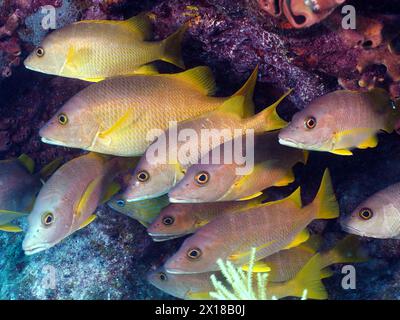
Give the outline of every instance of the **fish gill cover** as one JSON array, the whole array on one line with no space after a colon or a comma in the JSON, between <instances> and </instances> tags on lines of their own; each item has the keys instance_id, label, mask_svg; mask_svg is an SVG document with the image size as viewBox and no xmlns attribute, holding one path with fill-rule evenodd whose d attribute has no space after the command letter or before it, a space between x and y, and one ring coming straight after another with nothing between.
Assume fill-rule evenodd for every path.
<instances>
[{"instance_id":1,"label":"fish gill cover","mask_svg":"<svg viewBox=\"0 0 400 320\"><path fill-rule=\"evenodd\" d=\"M51 32L43 29L42 22L47 13L43 6L55 9L57 29L85 20L108 20L123 21L146 11L153 28L152 41L162 41L187 24L182 43L182 54L186 70L199 66L209 66L216 80L218 97L229 97L241 87L258 64L259 70L254 98L257 114L291 88L293 92L279 105L278 114L287 121L297 112L315 104L329 93L343 89L361 92L383 87L394 104L400 96L399 41L400 1L371 0L327 1L302 1L236 0L148 0L139 2L124 0L0 0L0 160L15 159L26 153L37 164L32 176L53 160L61 156L65 164L83 154L82 150L42 143L39 132L73 96L89 86L90 82L32 71L24 68L24 61ZM123 215L103 204L96 209L97 219L51 248L33 255L25 255L21 247L29 222L24 218L14 221L25 231L20 233L0 232L0 299L171 299L170 290L160 290L148 282L148 272L161 266L181 247L183 240L159 233L152 241L145 228L153 218L140 219L135 215ZM392 130L398 127L390 121L391 117L382 116L365 131L345 130L335 137L336 146L347 146L328 150L336 152L311 151L304 167L296 165L293 175L286 175L283 180L286 184L295 179L288 187L267 189L268 199L280 199L289 195L300 185L303 205L311 204L319 188L324 168L329 168L336 197L340 207L341 219L317 220L307 226L311 233L323 235L324 249L333 247L351 229L340 224L356 209L356 217L372 221L370 208L357 208L362 202L381 190L400 181L400 137ZM344 290L342 286L342 265L333 265L333 276L322 280L331 299L399 299L399 240L360 237L361 244L368 252L370 260L356 265L357 289ZM204 214L199 203L191 208L191 213L201 218L190 232L207 226L205 233L221 221L210 206ZM355 6L358 27L354 30L342 28L343 5ZM227 210L226 219L234 219L243 210L259 211L260 200L250 198L244 208ZM125 111L114 126L102 131L104 138L124 131L123 121L133 116ZM355 102L353 110L365 110L364 115L378 111L375 94L366 104ZM346 124L338 98L330 103L329 113ZM78 67L87 53L68 50L67 60ZM177 52L175 45L164 52L156 52L157 60L171 61ZM163 224L170 224L189 213L177 210L180 215L161 215ZM159 72L183 72L178 67L156 62ZM163 210L164 204L145 202L136 209L144 212L149 208ZM289 146L313 150L305 140L296 144L292 138ZM301 245L309 237L302 231L291 245ZM349 105L346 114L353 126L358 125ZM115 199L114 209L125 203L119 194ZM309 116L305 125L311 130L316 125ZM84 209L89 201L83 196L78 207ZM0 224L5 216L12 213L0 211ZM240 257L246 257L248 252L239 252ZM156 230L157 219L150 228ZM105 62L110 66L116 58ZM234 251L230 258L239 256Z\"/></svg>"}]
</instances>

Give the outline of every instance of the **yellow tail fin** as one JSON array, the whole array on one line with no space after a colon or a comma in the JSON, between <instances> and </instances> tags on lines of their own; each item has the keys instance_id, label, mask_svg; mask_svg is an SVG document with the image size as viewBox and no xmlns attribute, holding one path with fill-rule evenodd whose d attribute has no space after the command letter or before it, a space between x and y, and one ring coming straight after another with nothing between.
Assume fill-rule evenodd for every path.
<instances>
[{"instance_id":1,"label":"yellow tail fin","mask_svg":"<svg viewBox=\"0 0 400 320\"><path fill-rule=\"evenodd\" d=\"M367 254L360 245L359 237L353 235L349 235L344 238L337 243L335 247L321 254L322 262L322 267L324 268L333 264L340 263L351 263L364 262L368 260Z\"/></svg>"},{"instance_id":2,"label":"yellow tail fin","mask_svg":"<svg viewBox=\"0 0 400 320\"><path fill-rule=\"evenodd\" d=\"M186 24L181 27L174 33L164 40L163 39L164 50L163 57L162 55L161 60L171 63L175 65L180 68L185 69L185 66L182 58L181 51L181 45L184 34L188 28L188 24Z\"/></svg>"},{"instance_id":3,"label":"yellow tail fin","mask_svg":"<svg viewBox=\"0 0 400 320\"><path fill-rule=\"evenodd\" d=\"M327 292L321 280L321 258L319 254L315 254L307 263L296 275L293 279L288 282L293 291L291 296L295 296L302 297L304 290L307 290L307 298L320 300L328 298Z\"/></svg>"},{"instance_id":4,"label":"yellow tail fin","mask_svg":"<svg viewBox=\"0 0 400 320\"><path fill-rule=\"evenodd\" d=\"M265 109L257 115L257 117L261 117L263 122L265 122L265 131L271 131L280 129L286 126L288 122L287 122L281 118L278 114L276 110L281 101L289 95L292 91L292 89L287 92L274 103L270 106Z\"/></svg>"},{"instance_id":5,"label":"yellow tail fin","mask_svg":"<svg viewBox=\"0 0 400 320\"><path fill-rule=\"evenodd\" d=\"M316 219L331 219L339 217L339 206L337 202L336 197L333 190L330 174L328 169L326 169L323 176L320 187L316 196L312 204L315 208L316 212Z\"/></svg>"}]
</instances>

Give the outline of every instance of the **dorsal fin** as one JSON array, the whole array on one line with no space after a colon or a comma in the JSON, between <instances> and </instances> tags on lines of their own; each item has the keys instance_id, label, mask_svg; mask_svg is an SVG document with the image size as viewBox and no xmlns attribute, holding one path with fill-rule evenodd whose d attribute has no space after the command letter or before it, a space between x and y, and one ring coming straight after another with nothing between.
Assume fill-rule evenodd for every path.
<instances>
[{"instance_id":1,"label":"dorsal fin","mask_svg":"<svg viewBox=\"0 0 400 320\"><path fill-rule=\"evenodd\" d=\"M73 23L76 24L99 24L112 25L117 26L117 25L125 27L130 31L143 40L150 40L152 37L152 25L150 19L146 13L141 13L131 18L123 21L117 20L84 20Z\"/></svg>"},{"instance_id":2,"label":"dorsal fin","mask_svg":"<svg viewBox=\"0 0 400 320\"><path fill-rule=\"evenodd\" d=\"M149 40L152 38L153 34L152 29L152 25L149 16L145 13L141 13L133 17L122 22L122 24L136 33L140 36L142 40Z\"/></svg>"},{"instance_id":3,"label":"dorsal fin","mask_svg":"<svg viewBox=\"0 0 400 320\"><path fill-rule=\"evenodd\" d=\"M214 77L210 68L205 66L199 66L201 67L196 67L183 72L171 75L164 75L167 76L172 76L177 78L189 84L194 88L206 95L213 95L216 90L216 85Z\"/></svg>"}]
</instances>

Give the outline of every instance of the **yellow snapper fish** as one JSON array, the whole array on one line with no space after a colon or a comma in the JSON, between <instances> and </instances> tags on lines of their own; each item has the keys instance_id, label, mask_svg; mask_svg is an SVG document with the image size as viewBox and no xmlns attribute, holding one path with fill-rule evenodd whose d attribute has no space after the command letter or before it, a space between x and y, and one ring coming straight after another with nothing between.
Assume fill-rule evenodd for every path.
<instances>
[{"instance_id":1,"label":"yellow snapper fish","mask_svg":"<svg viewBox=\"0 0 400 320\"><path fill-rule=\"evenodd\" d=\"M40 191L28 220L29 226L22 246L26 255L31 255L52 247L68 236L92 222L96 217L93 213L99 204L107 200L119 190L118 186L113 182L115 176L127 169L131 158L109 158L94 153L90 153L73 159L59 168L44 185Z\"/></svg>"},{"instance_id":2,"label":"yellow snapper fish","mask_svg":"<svg viewBox=\"0 0 400 320\"><path fill-rule=\"evenodd\" d=\"M229 149L232 145L231 141L221 146L220 153L221 159L217 164L211 161L215 150L212 150L201 159L198 164L194 164L187 169L184 177L168 194L171 202L186 203L243 200L251 199L262 194L262 190L274 186L284 186L292 183L295 179L292 168L296 163L301 162L305 163L307 159L307 152L280 145L278 141L278 131L255 136L254 145L254 162L252 162L252 169L245 174L240 174L238 169L245 169L246 163L237 163L233 161L227 164L223 160L225 147ZM236 139L242 139L241 146L241 154L246 154L246 145L247 141L243 136Z\"/></svg>"},{"instance_id":3,"label":"yellow snapper fish","mask_svg":"<svg viewBox=\"0 0 400 320\"><path fill-rule=\"evenodd\" d=\"M194 232L198 229L212 221L222 214L234 214L254 207L262 204L263 201L266 200L266 196L262 195L262 196L246 201L238 201L211 203L193 203L171 204L164 208L163 208L158 216L152 223L147 230L148 234L152 237L154 241L163 241L181 237ZM137 201L128 203L131 204L140 203L140 201Z\"/></svg>"},{"instance_id":4,"label":"yellow snapper fish","mask_svg":"<svg viewBox=\"0 0 400 320\"><path fill-rule=\"evenodd\" d=\"M169 201L168 196L162 196L158 198L128 203L122 200L121 200L119 196L116 196L108 202L108 206L114 210L132 218L138 221L142 224L147 228L157 217L162 209L169 205Z\"/></svg>"},{"instance_id":5,"label":"yellow snapper fish","mask_svg":"<svg viewBox=\"0 0 400 320\"><path fill-rule=\"evenodd\" d=\"M231 99L238 97L245 97L242 103L251 103L252 93L245 87L238 91L232 98L216 97L209 96L215 92L215 83L211 70L207 67L197 67L178 74L148 75L141 75L108 79L91 85L72 97L39 132L43 142L51 144L83 149L100 153L121 156L133 156L142 155L152 142L147 135L156 129L162 131L166 129L171 121L183 121L214 110Z\"/></svg>"},{"instance_id":6,"label":"yellow snapper fish","mask_svg":"<svg viewBox=\"0 0 400 320\"><path fill-rule=\"evenodd\" d=\"M49 176L60 164L60 159L55 160L43 168L40 172L34 173L34 169L35 165L33 160L28 156L23 154L16 159L6 160L0 161L0 230L10 232L21 232L22 228L10 223L15 219L20 217L27 216L27 212L31 210L36 196L42 186L42 180Z\"/></svg>"},{"instance_id":7,"label":"yellow snapper fish","mask_svg":"<svg viewBox=\"0 0 400 320\"><path fill-rule=\"evenodd\" d=\"M168 192L182 179L187 169L194 163L198 163L200 158L208 153L214 147L231 140L246 133L246 130L254 130L255 133L263 133L267 131L272 131L281 128L286 125L286 122L280 118L275 109L279 104L287 95L287 93L271 106L256 115L250 116L252 112L245 109L247 105L242 102L243 97L236 97L236 104L223 105L216 110L193 119L178 123L176 127L168 129L165 135L167 143L165 149L159 148L158 157L167 159L164 161L152 161L154 150L158 145L157 141L149 147L132 174L132 178L124 194L124 198L128 201L136 201L159 196ZM196 138L177 142L177 155L186 154L186 157L169 158L171 152L169 138L171 131L176 131L178 135L188 130L196 132ZM206 129L212 137L204 143L202 136ZM256 77L256 69L252 77Z\"/></svg>"},{"instance_id":8,"label":"yellow snapper fish","mask_svg":"<svg viewBox=\"0 0 400 320\"><path fill-rule=\"evenodd\" d=\"M346 217L342 218L341 224L344 231L361 236L385 239L391 238L396 239L400 239L400 183L396 183L374 194L358 205L356 209L351 214Z\"/></svg>"},{"instance_id":9,"label":"yellow snapper fish","mask_svg":"<svg viewBox=\"0 0 400 320\"><path fill-rule=\"evenodd\" d=\"M178 298L189 300L214 300L210 293L216 290L210 280L211 275L215 275L218 280L229 289L229 287L220 271L191 274L174 274L168 273L163 267L150 273L147 278L150 283L159 289ZM284 282L268 282L265 289L267 298L271 299L273 297L278 299L286 297L302 297L305 289L307 292L307 298L314 299L327 299L327 293L321 280L322 260L317 253L313 258L308 261L292 279ZM258 291L257 281L253 278L253 290Z\"/></svg>"},{"instance_id":10,"label":"yellow snapper fish","mask_svg":"<svg viewBox=\"0 0 400 320\"><path fill-rule=\"evenodd\" d=\"M329 172L326 169L319 189L314 201L306 206L302 206L299 188L287 198L274 202L270 202L265 204L234 215L222 215L200 229L192 236L186 239L176 254L169 258L165 264L166 271L170 273L198 273L218 270L217 260L219 259L231 261L235 265L242 266L248 262L251 248L256 248L255 257L256 261L269 256L285 248L295 247L308 239L309 234L306 228L309 223L315 219L331 219L339 216L339 208L331 184Z\"/></svg>"},{"instance_id":11,"label":"yellow snapper fish","mask_svg":"<svg viewBox=\"0 0 400 320\"><path fill-rule=\"evenodd\" d=\"M279 140L281 144L297 148L316 151L325 151L340 155L352 155L352 149L356 148L363 149L376 147L378 143L377 134L383 131L390 133L394 130L395 124L398 120L400 116L399 110L391 100L389 94L383 89L376 88L367 92L359 92L342 90L333 92L316 99L303 110L295 114L289 125L280 132L279 136Z\"/></svg>"},{"instance_id":12,"label":"yellow snapper fish","mask_svg":"<svg viewBox=\"0 0 400 320\"><path fill-rule=\"evenodd\" d=\"M348 236L337 242L333 248L321 252L320 249L322 242L322 238L317 235L311 235L309 239L305 242L296 247L286 250L282 250L270 256L255 262L252 272L268 272L268 281L273 282L283 282L293 279L306 263L318 252L321 258L321 278L325 278L331 276L331 272L328 267L334 264L345 263L354 263L367 261L367 254L360 245L359 240L354 236ZM246 265L241 268L247 271L249 267Z\"/></svg>"},{"instance_id":13,"label":"yellow snapper fish","mask_svg":"<svg viewBox=\"0 0 400 320\"><path fill-rule=\"evenodd\" d=\"M95 82L101 81L106 78L151 72L151 67L145 65L158 59L174 64L181 68L185 68L180 54L181 40L186 29L186 25L163 41L153 42L146 41L152 37L151 22L145 14L141 14L125 21L89 20L77 22L55 31L49 34L38 48L28 56L24 63L28 69L44 73Z\"/></svg>"}]
</instances>

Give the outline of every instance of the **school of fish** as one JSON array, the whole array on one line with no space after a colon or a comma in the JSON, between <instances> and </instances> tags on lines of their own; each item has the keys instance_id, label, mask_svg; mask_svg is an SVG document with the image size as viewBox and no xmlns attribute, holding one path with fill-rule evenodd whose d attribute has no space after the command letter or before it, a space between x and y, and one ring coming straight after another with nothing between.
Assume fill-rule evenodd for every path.
<instances>
[{"instance_id":1,"label":"school of fish","mask_svg":"<svg viewBox=\"0 0 400 320\"><path fill-rule=\"evenodd\" d=\"M320 186L312 202L304 203L293 169L295 165L305 166L310 152L326 152L350 157L355 149L375 148L379 142L378 134L391 133L400 118L398 106L382 88L363 92L338 90L317 98L287 122L279 117L279 103L292 92L286 92L275 103L255 115L253 97L258 75L257 65L246 82L230 97L216 97L217 86L211 70L204 65L170 74L160 74L152 62L159 60L185 69L181 54L181 43L189 24L184 24L163 41L152 41L152 22L147 14L143 13L124 21L92 20L77 22L50 33L25 61L26 68L43 73L95 82L68 100L39 131L43 143L81 149L87 152L65 163L60 158L47 165L39 172L35 172L33 160L23 153L19 158L0 161L0 230L6 232L25 232L22 247L26 255L38 254L55 246L96 220L96 209L103 204L141 223L155 242L166 241L186 236L178 251L148 275L149 282L169 294L182 299L211 299L209 292L214 290L209 277L213 274L224 282L217 260L228 261L247 272L250 254L255 249L254 273L269 272L268 293L278 298L299 297L307 290L309 299L328 299L328 294L322 281L334 273L329 267L334 264L363 262L368 259L356 236L400 239L400 184L393 185L377 193L362 203L350 214L339 219L343 230L354 235L348 235L331 248L322 250L323 238L308 231L308 225L316 219L338 219L340 210L328 168L321 175ZM283 199L271 201L266 190L271 187L284 187L289 185L295 187L290 195ZM17 221L26 216L28 223L27 230L22 230Z\"/></svg>"}]
</instances>

